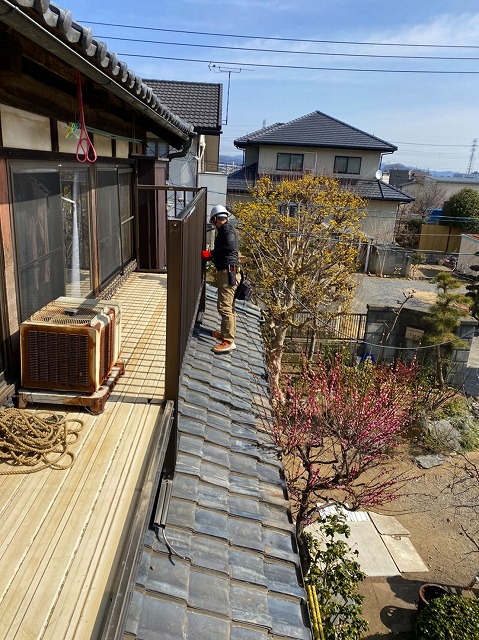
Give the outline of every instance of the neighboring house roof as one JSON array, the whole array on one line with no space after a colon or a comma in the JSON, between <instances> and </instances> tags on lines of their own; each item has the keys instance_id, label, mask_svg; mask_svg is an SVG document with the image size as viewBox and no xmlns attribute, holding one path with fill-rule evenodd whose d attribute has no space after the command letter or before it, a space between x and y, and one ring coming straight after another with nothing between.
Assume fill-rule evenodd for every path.
<instances>
[{"instance_id":1,"label":"neighboring house roof","mask_svg":"<svg viewBox=\"0 0 479 640\"><path fill-rule=\"evenodd\" d=\"M164 104L181 117L194 125L196 131L200 133L209 132L215 132L220 133L222 124L222 85L217 83L188 82L184 81L143 80L160 98Z\"/></svg>"},{"instance_id":2,"label":"neighboring house roof","mask_svg":"<svg viewBox=\"0 0 479 640\"><path fill-rule=\"evenodd\" d=\"M427 178L435 181L442 184L463 184L464 186L479 187L479 180L477 177L473 178L460 177L434 176L429 176L428 174ZM416 180L413 182L417 182Z\"/></svg>"},{"instance_id":3,"label":"neighboring house roof","mask_svg":"<svg viewBox=\"0 0 479 640\"><path fill-rule=\"evenodd\" d=\"M271 418L268 386L261 338L259 309L248 303L237 303L237 351L225 356L214 356L211 330L218 322L215 290L208 286L203 326L195 326L184 363L178 408L179 450L165 533L171 552L160 532L158 539L152 530L147 531L133 595L128 611L125 632L129 637L207 640L227 638L231 640L311 639L294 528L277 449L268 434Z\"/></svg>"},{"instance_id":4,"label":"neighboring house roof","mask_svg":"<svg viewBox=\"0 0 479 640\"><path fill-rule=\"evenodd\" d=\"M316 111L286 123L278 123L238 138L234 142L235 146L242 148L249 146L267 145L313 147L345 148L371 150L386 152L396 151L397 147L387 142L338 120L319 111Z\"/></svg>"},{"instance_id":5,"label":"neighboring house roof","mask_svg":"<svg viewBox=\"0 0 479 640\"><path fill-rule=\"evenodd\" d=\"M165 105L149 86L129 68L125 62L119 60L117 54L109 51L105 43L93 37L92 29L73 21L71 11L55 6L47 0L0 0L0 20L48 51L58 56L93 80L104 86L105 90L115 94L130 104L133 108L163 127L174 136L171 143L178 148L185 142L189 142L194 134L192 125L178 116Z\"/></svg>"},{"instance_id":6,"label":"neighboring house roof","mask_svg":"<svg viewBox=\"0 0 479 640\"><path fill-rule=\"evenodd\" d=\"M339 179L339 182L367 200L378 200L402 202L410 202L415 199L411 196L388 184L376 179L369 180L355 179ZM228 175L227 182L227 189L228 193L246 193L252 188L259 177L257 170L257 163L239 169L239 170ZM279 181L283 177L277 173L270 176L273 181Z\"/></svg>"}]
</instances>

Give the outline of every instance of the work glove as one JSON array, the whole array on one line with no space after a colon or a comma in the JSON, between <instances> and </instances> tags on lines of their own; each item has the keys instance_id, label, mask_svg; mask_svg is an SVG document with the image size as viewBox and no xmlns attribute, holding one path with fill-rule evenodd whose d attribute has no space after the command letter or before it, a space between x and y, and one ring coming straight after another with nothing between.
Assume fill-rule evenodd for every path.
<instances>
[{"instance_id":1,"label":"work glove","mask_svg":"<svg viewBox=\"0 0 479 640\"><path fill-rule=\"evenodd\" d=\"M211 251L207 250L202 250L201 252L201 256L202 260L209 260L212 258Z\"/></svg>"}]
</instances>

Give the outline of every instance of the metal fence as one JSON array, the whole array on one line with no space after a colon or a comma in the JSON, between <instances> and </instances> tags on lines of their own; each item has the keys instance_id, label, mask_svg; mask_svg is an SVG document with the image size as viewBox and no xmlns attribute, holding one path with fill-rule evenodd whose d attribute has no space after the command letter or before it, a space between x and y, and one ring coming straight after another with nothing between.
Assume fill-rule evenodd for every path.
<instances>
[{"instance_id":1,"label":"metal fence","mask_svg":"<svg viewBox=\"0 0 479 640\"><path fill-rule=\"evenodd\" d=\"M359 313L341 313L337 315L328 322L316 327L308 323L311 319L309 314L305 313L297 314L297 323L299 327L290 329L286 337L286 344L285 353L290 355L304 353L311 357L313 357L319 345L319 342L332 341L360 342L364 339L366 327L367 314Z\"/></svg>"}]
</instances>

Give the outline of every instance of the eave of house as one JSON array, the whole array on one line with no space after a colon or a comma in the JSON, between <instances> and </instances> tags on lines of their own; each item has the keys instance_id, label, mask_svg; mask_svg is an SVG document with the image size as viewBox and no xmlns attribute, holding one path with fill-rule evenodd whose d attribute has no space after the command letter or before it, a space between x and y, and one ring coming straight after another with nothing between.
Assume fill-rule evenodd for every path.
<instances>
[{"instance_id":1,"label":"eave of house","mask_svg":"<svg viewBox=\"0 0 479 640\"><path fill-rule=\"evenodd\" d=\"M195 134L193 126L175 114L163 104L155 93L123 62L119 61L116 53L108 51L106 44L94 38L91 29L73 21L71 12L55 6L47 0L40 2L33 0L0 0L0 20L17 32L66 62L109 92L117 96L143 117L147 118L154 133L160 136L177 149L188 148Z\"/></svg>"},{"instance_id":2,"label":"eave of house","mask_svg":"<svg viewBox=\"0 0 479 640\"><path fill-rule=\"evenodd\" d=\"M414 198L398 189L388 184L376 179L369 180L359 179L339 179L339 181L344 187L348 186L362 197L368 200L379 201L385 201L403 203L412 202ZM228 175L227 184L227 189L228 193L248 193L258 178L257 163L244 167ZM280 174L271 176L273 180L281 180Z\"/></svg>"}]
</instances>

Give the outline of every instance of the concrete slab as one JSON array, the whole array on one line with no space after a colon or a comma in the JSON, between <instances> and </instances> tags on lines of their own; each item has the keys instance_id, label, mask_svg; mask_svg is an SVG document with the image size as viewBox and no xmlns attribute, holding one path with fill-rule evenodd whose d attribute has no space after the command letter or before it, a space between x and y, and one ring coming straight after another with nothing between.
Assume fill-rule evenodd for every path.
<instances>
[{"instance_id":1,"label":"concrete slab","mask_svg":"<svg viewBox=\"0 0 479 640\"><path fill-rule=\"evenodd\" d=\"M347 541L353 551L357 550L359 552L358 559L362 570L368 576L395 576L399 574L398 569L382 540L377 530L371 521L362 521L358 522L348 522L351 534Z\"/></svg>"},{"instance_id":2,"label":"concrete slab","mask_svg":"<svg viewBox=\"0 0 479 640\"><path fill-rule=\"evenodd\" d=\"M423 561L415 549L409 537L397 536L390 536L386 535L382 537L383 542L401 573L414 572L429 572L428 568Z\"/></svg>"},{"instance_id":3,"label":"concrete slab","mask_svg":"<svg viewBox=\"0 0 479 640\"><path fill-rule=\"evenodd\" d=\"M372 521L376 527L379 533L383 535L396 535L405 536L410 535L409 531L395 518L391 516L388 516L371 512L369 512L370 517Z\"/></svg>"}]
</instances>

